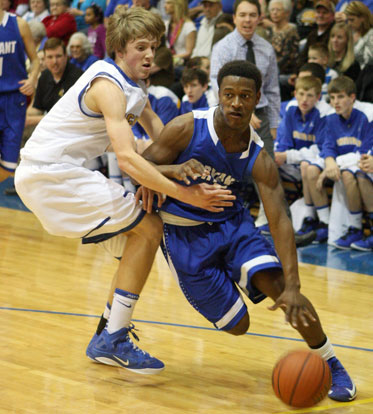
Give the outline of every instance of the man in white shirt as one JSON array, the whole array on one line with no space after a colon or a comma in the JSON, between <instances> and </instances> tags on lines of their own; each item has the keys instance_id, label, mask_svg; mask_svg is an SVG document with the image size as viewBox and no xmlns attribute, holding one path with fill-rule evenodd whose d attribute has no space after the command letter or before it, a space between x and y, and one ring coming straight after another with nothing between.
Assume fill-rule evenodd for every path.
<instances>
[{"instance_id":1,"label":"man in white shirt","mask_svg":"<svg viewBox=\"0 0 373 414\"><path fill-rule=\"evenodd\" d=\"M192 53L192 57L203 56L210 57L211 53L212 46L212 42L215 30L215 23L217 19L222 13L222 9L221 0L204 0L202 2L204 18L201 20L201 24L199 29L197 33L197 37L196 44L194 48Z\"/></svg>"}]
</instances>

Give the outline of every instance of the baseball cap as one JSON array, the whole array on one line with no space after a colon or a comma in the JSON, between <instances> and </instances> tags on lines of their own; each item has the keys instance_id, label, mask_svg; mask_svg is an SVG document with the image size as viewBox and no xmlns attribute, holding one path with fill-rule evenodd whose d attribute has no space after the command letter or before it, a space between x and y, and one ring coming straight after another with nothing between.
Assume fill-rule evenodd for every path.
<instances>
[{"instance_id":1,"label":"baseball cap","mask_svg":"<svg viewBox=\"0 0 373 414\"><path fill-rule=\"evenodd\" d=\"M334 13L335 11L335 5L332 1L328 0L320 0L318 1L317 2L315 8L319 7L323 7L327 10Z\"/></svg>"}]
</instances>

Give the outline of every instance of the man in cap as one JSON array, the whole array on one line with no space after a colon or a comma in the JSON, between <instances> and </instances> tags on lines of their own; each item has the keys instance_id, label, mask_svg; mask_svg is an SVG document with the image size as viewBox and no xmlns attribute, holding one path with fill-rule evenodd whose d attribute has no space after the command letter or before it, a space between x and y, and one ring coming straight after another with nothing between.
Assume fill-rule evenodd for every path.
<instances>
[{"instance_id":1,"label":"man in cap","mask_svg":"<svg viewBox=\"0 0 373 414\"><path fill-rule=\"evenodd\" d=\"M212 42L215 31L215 23L217 19L222 13L222 7L221 0L203 0L202 3L204 16L201 22L199 30L198 29L196 44L194 48L192 53L192 57L203 56L210 57L211 53L212 46Z\"/></svg>"},{"instance_id":2,"label":"man in cap","mask_svg":"<svg viewBox=\"0 0 373 414\"><path fill-rule=\"evenodd\" d=\"M307 35L307 40L304 48L300 54L298 61L298 68L307 62L308 52L309 47L313 44L318 43L323 43L328 44L331 29L334 23L335 11L335 6L332 0L318 0L315 7L316 11L316 27L312 29L308 36Z\"/></svg>"}]
</instances>

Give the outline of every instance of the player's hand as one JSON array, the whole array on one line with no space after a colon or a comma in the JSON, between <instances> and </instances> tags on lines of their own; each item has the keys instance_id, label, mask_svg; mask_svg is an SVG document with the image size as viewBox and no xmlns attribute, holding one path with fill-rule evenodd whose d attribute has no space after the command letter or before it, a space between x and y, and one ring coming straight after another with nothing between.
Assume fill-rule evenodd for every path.
<instances>
[{"instance_id":1,"label":"player's hand","mask_svg":"<svg viewBox=\"0 0 373 414\"><path fill-rule=\"evenodd\" d=\"M262 121L253 113L251 117L250 125L255 129L259 129L261 125Z\"/></svg>"},{"instance_id":2,"label":"player's hand","mask_svg":"<svg viewBox=\"0 0 373 414\"><path fill-rule=\"evenodd\" d=\"M139 204L142 199L142 203L143 211L144 209L147 213L151 213L153 205L154 197L156 194L158 201L157 205L159 209L160 208L167 197L162 193L156 192L146 187L142 186L140 186L135 195L136 204Z\"/></svg>"},{"instance_id":3,"label":"player's hand","mask_svg":"<svg viewBox=\"0 0 373 414\"><path fill-rule=\"evenodd\" d=\"M286 152L275 152L275 161L278 166L280 166L286 163Z\"/></svg>"},{"instance_id":4,"label":"player's hand","mask_svg":"<svg viewBox=\"0 0 373 414\"><path fill-rule=\"evenodd\" d=\"M190 159L182 164L174 165L173 174L172 178L185 182L188 186L190 183L189 177L195 180L199 177L205 179L209 176L209 172L202 163L194 159Z\"/></svg>"},{"instance_id":5,"label":"player's hand","mask_svg":"<svg viewBox=\"0 0 373 414\"><path fill-rule=\"evenodd\" d=\"M308 327L310 322L316 322L316 319L312 312L308 307L309 302L306 299L300 292L298 288L286 288L278 298L273 306L267 308L273 311L279 308L284 309L286 322L290 323L294 328L298 328L298 322L300 322L303 326Z\"/></svg>"},{"instance_id":6,"label":"player's hand","mask_svg":"<svg viewBox=\"0 0 373 414\"><path fill-rule=\"evenodd\" d=\"M19 89L19 90L23 95L30 96L35 92L35 87L33 83L30 79L25 79L18 82L22 85L21 86Z\"/></svg>"},{"instance_id":7,"label":"player's hand","mask_svg":"<svg viewBox=\"0 0 373 414\"><path fill-rule=\"evenodd\" d=\"M335 165L330 166L326 165L326 167L324 171L325 173L326 178L328 178L334 181L339 181L341 177L341 173L339 168L336 163Z\"/></svg>"},{"instance_id":8,"label":"player's hand","mask_svg":"<svg viewBox=\"0 0 373 414\"><path fill-rule=\"evenodd\" d=\"M209 185L211 184L202 183L186 187L186 196L182 200L184 202L203 209L213 212L223 212L225 207L229 207L233 205L233 201L237 198L231 193L231 190L225 189L227 188L218 184Z\"/></svg>"},{"instance_id":9,"label":"player's hand","mask_svg":"<svg viewBox=\"0 0 373 414\"><path fill-rule=\"evenodd\" d=\"M326 176L325 169L319 176L316 182L316 189L319 191L321 191L323 187L324 181L326 178Z\"/></svg>"},{"instance_id":10,"label":"player's hand","mask_svg":"<svg viewBox=\"0 0 373 414\"><path fill-rule=\"evenodd\" d=\"M359 164L359 168L363 171L367 173L373 173L373 156L371 155L366 154L362 154L361 157Z\"/></svg>"}]
</instances>

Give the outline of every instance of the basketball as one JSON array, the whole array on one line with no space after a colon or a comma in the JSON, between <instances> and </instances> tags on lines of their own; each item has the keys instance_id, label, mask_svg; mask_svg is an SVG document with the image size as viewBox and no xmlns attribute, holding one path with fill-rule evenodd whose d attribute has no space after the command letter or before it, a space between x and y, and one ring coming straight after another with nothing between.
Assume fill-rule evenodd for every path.
<instances>
[{"instance_id":1,"label":"basketball","mask_svg":"<svg viewBox=\"0 0 373 414\"><path fill-rule=\"evenodd\" d=\"M301 350L297 350L289 353L278 361L273 370L272 377L272 384L275 395L286 404L293 407L310 407L321 401L327 394L331 386L331 373L327 362L314 352Z\"/></svg>"}]
</instances>

